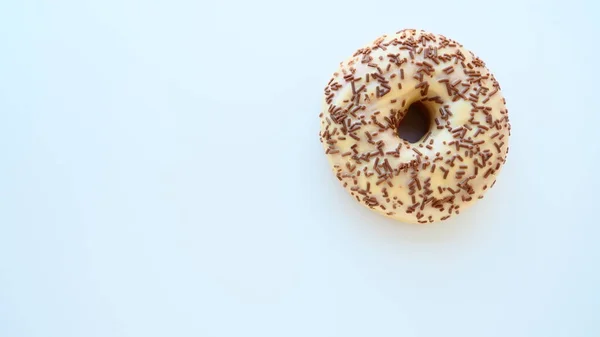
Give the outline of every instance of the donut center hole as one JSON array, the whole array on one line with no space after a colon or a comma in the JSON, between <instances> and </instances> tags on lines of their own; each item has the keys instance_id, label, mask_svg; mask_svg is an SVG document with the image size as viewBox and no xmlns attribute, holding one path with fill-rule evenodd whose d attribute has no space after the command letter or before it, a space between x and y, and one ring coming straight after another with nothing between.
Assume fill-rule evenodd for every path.
<instances>
[{"instance_id":1,"label":"donut center hole","mask_svg":"<svg viewBox=\"0 0 600 337\"><path fill-rule=\"evenodd\" d=\"M397 133L399 137L411 143L416 143L425 136L430 129L431 123L431 115L428 109L422 102L418 101L410 105L405 115L399 123L397 130Z\"/></svg>"}]
</instances>

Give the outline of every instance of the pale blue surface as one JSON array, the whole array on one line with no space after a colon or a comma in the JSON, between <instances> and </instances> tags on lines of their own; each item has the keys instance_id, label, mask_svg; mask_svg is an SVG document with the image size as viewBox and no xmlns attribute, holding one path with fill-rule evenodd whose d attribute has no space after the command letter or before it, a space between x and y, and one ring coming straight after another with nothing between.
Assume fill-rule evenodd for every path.
<instances>
[{"instance_id":1,"label":"pale blue surface","mask_svg":"<svg viewBox=\"0 0 600 337\"><path fill-rule=\"evenodd\" d=\"M600 336L600 221L598 217L600 146L598 46L600 9L593 1L519 1L429 1L425 2L379 1L377 9L367 1L307 1L285 4L275 1L65 1L2 0L0 10L0 337L188 336L411 336L510 337ZM331 173L317 138L321 91L338 62L378 35L407 27L420 27L452 37L477 53L495 73L507 98L513 130L509 160L495 188L474 208L440 226L405 226L372 213L349 198Z\"/></svg>"}]
</instances>

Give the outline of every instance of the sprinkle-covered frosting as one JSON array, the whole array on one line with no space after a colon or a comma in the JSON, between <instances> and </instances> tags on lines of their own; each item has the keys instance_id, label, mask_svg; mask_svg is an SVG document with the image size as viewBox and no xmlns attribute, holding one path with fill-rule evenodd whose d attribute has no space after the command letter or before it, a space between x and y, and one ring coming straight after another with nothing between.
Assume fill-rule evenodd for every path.
<instances>
[{"instance_id":1,"label":"sprinkle-covered frosting","mask_svg":"<svg viewBox=\"0 0 600 337\"><path fill-rule=\"evenodd\" d=\"M442 36L408 28L391 35L384 35L354 53L352 57L342 63L325 88L323 107L320 115L321 129L319 136L337 178L355 199L371 209L404 222L428 223L447 219L483 197L484 193L493 186L507 155L510 126L505 102L498 83L486 67L484 62L457 42ZM406 114L410 105L419 101L431 114L431 125L428 132L414 144L399 137L397 132L398 124Z\"/></svg>"}]
</instances>

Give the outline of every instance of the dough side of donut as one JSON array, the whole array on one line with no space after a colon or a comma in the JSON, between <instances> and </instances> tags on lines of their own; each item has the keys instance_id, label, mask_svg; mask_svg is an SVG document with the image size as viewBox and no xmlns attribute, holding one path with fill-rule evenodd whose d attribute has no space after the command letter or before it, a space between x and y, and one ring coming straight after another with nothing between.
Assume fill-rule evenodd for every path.
<instances>
[{"instance_id":1,"label":"dough side of donut","mask_svg":"<svg viewBox=\"0 0 600 337\"><path fill-rule=\"evenodd\" d=\"M404 222L427 223L444 220L465 209L483 196L493 185L497 176L506 160L510 130L508 114L499 84L480 59L457 42L442 36L408 28L391 35L385 35L360 49L350 58L342 63L326 86L320 121L321 127L319 136L337 179L357 201L375 211ZM412 144L397 135L397 126L411 104L421 101L432 114L430 132L420 140Z\"/></svg>"}]
</instances>

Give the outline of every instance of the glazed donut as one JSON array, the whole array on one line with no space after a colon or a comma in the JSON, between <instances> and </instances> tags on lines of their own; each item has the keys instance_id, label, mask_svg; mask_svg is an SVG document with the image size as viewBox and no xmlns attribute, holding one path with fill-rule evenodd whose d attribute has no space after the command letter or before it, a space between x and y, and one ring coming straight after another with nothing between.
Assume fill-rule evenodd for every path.
<instances>
[{"instance_id":1,"label":"glazed donut","mask_svg":"<svg viewBox=\"0 0 600 337\"><path fill-rule=\"evenodd\" d=\"M497 176L506 160L510 130L508 114L499 84L485 66L484 62L457 42L440 35L407 28L392 35L383 35L354 53L352 57L342 63L326 86L320 120L319 136L336 177L355 199L372 210L404 222L415 223L428 223L445 220L465 209L479 199L494 185ZM404 121L420 117L425 129L419 137L411 139L411 130L404 127Z\"/></svg>"}]
</instances>

